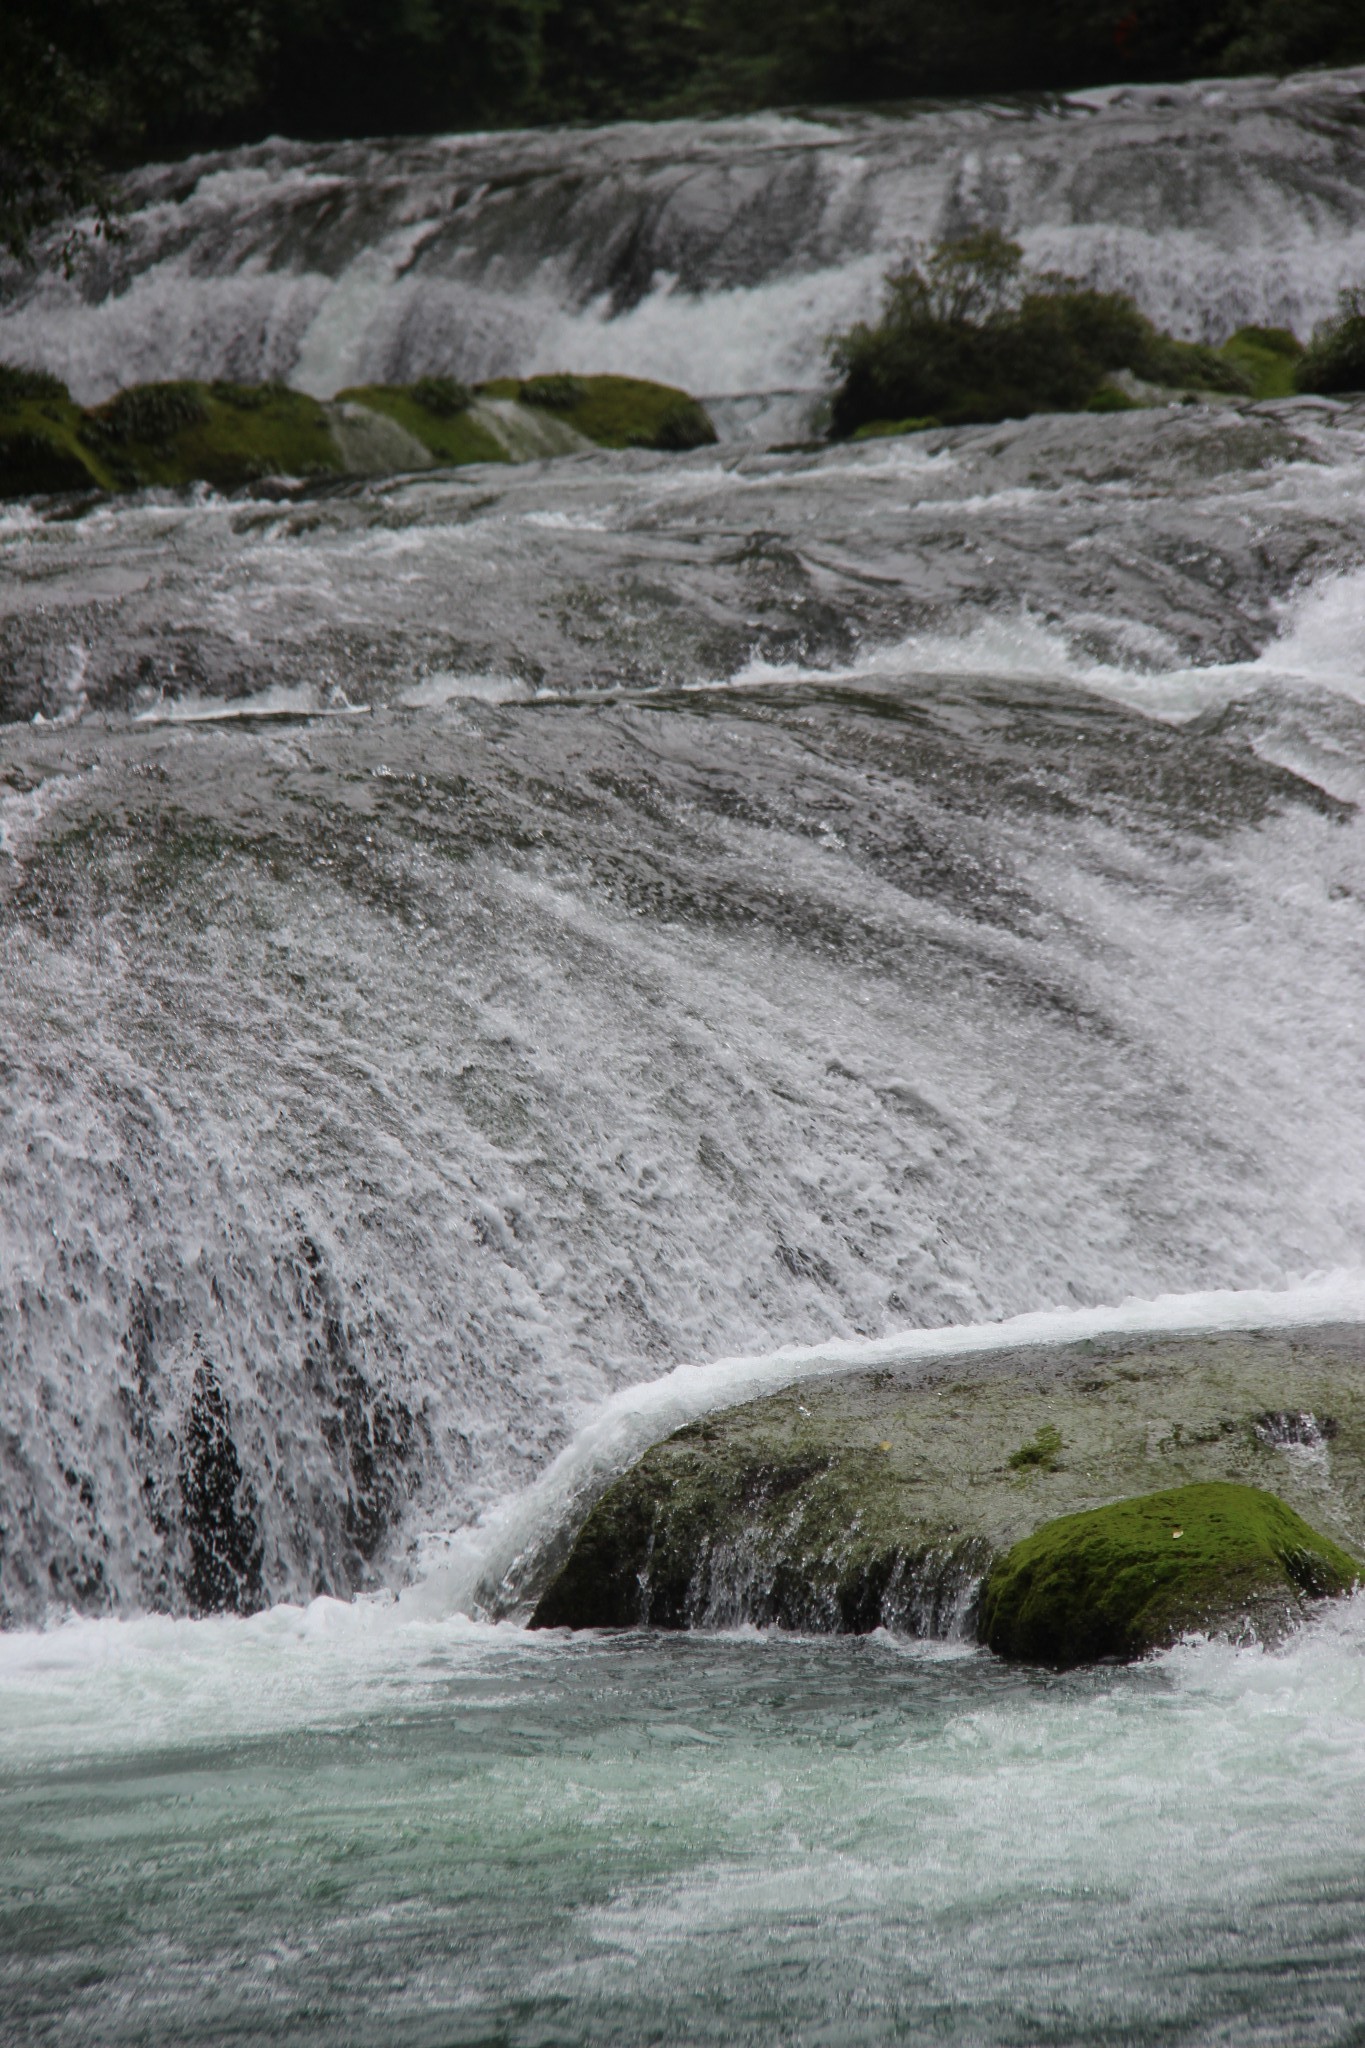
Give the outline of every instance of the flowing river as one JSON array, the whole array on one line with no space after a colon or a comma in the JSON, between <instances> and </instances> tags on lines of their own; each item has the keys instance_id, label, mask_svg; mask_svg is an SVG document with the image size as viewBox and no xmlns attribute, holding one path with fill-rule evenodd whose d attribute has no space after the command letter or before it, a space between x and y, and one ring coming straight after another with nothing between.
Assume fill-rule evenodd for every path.
<instances>
[{"instance_id":1,"label":"flowing river","mask_svg":"<svg viewBox=\"0 0 1365 2048\"><path fill-rule=\"evenodd\" d=\"M137 175L126 237L94 271L24 283L0 310L0 355L57 369L84 399L154 374L280 375L322 392L360 376L611 368L673 378L712 399L722 443L686 456L606 453L351 484L9 505L0 519L0 2030L8 2042L400 2044L1353 2041L1364 1987L1365 1609L1355 1600L1276 1653L1191 1645L1146 1666L1041 1678L949 1642L531 1635L489 1592L598 1475L701 1406L816 1369L993 1342L1000 1319L1033 1316L1031 1342L1120 1329L1249 1328L1365 1318L1365 401L1302 400L1033 420L839 448L809 443L828 328L868 309L884 265L913 238L986 219L1192 335L1268 318L1306 330L1365 269L1365 75L982 106L309 149L282 143Z\"/></svg>"}]
</instances>

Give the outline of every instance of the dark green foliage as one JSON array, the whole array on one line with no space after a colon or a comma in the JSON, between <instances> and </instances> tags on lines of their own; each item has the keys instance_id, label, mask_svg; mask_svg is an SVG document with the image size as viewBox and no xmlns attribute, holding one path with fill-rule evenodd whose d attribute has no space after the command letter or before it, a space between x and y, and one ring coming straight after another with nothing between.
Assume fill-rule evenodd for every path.
<instances>
[{"instance_id":1,"label":"dark green foliage","mask_svg":"<svg viewBox=\"0 0 1365 2048\"><path fill-rule=\"evenodd\" d=\"M1337 315L1319 326L1295 367L1295 384L1299 391L1326 394L1365 391L1365 286L1341 292Z\"/></svg>"},{"instance_id":2,"label":"dark green foliage","mask_svg":"<svg viewBox=\"0 0 1365 2048\"><path fill-rule=\"evenodd\" d=\"M466 410L470 404L472 394L464 384L450 376L429 376L417 380L410 388L412 397L417 404L440 419L449 419Z\"/></svg>"},{"instance_id":3,"label":"dark green foliage","mask_svg":"<svg viewBox=\"0 0 1365 2048\"><path fill-rule=\"evenodd\" d=\"M7 0L0 12L0 246L23 258L37 232L83 208L95 208L97 232L109 232L114 224L112 195L105 172L161 142L206 134L235 109L245 108L260 85L263 59L286 9L277 0L80 0Z\"/></svg>"},{"instance_id":4,"label":"dark green foliage","mask_svg":"<svg viewBox=\"0 0 1365 2048\"><path fill-rule=\"evenodd\" d=\"M38 495L91 488L96 482L89 468L75 451L58 439L29 429L21 428L16 432L0 437L0 498Z\"/></svg>"},{"instance_id":5,"label":"dark green foliage","mask_svg":"<svg viewBox=\"0 0 1365 2048\"><path fill-rule=\"evenodd\" d=\"M1133 1659L1193 1632L1253 1630L1276 1635L1299 1614L1302 1602L1349 1592L1360 1574L1357 1562L1271 1493L1245 1485L1213 1482L1174 1488L1051 1521L1020 1542L992 1567L982 1591L979 1625L981 1640L1003 1656L1064 1668L1105 1658Z\"/></svg>"},{"instance_id":6,"label":"dark green foliage","mask_svg":"<svg viewBox=\"0 0 1365 2048\"><path fill-rule=\"evenodd\" d=\"M927 257L888 278L883 315L875 325L861 323L834 341L831 355L842 377L831 408L832 432L845 436L868 424L928 415L947 424L997 420L1042 411L1069 411L1104 402L1107 377L1122 369L1152 383L1241 392L1248 388L1242 373L1212 350L1174 340L1158 331L1126 296L1081 288L1057 276L1025 277L1020 246L992 229L938 245Z\"/></svg>"},{"instance_id":7,"label":"dark green foliage","mask_svg":"<svg viewBox=\"0 0 1365 2048\"><path fill-rule=\"evenodd\" d=\"M280 132L314 138L761 107L780 103L885 100L922 94L1004 92L1354 61L1365 57L1365 13L1356 0L1092 0L1056 0L1044 10L1012 0L960 0L952 9L918 0L744 0L427 0L105 0L8 0L0 13L0 244L21 255L42 228L91 205L104 229L115 225L109 170L141 157Z\"/></svg>"},{"instance_id":8,"label":"dark green foliage","mask_svg":"<svg viewBox=\"0 0 1365 2048\"><path fill-rule=\"evenodd\" d=\"M137 440L160 450L168 447L180 429L202 423L210 412L201 388L190 382L166 382L127 388L89 416L89 423L84 432L92 441L109 443L121 447Z\"/></svg>"},{"instance_id":9,"label":"dark green foliage","mask_svg":"<svg viewBox=\"0 0 1365 2048\"><path fill-rule=\"evenodd\" d=\"M69 403L69 391L61 380L45 371L0 363L0 412L16 411L28 401L52 400Z\"/></svg>"}]
</instances>

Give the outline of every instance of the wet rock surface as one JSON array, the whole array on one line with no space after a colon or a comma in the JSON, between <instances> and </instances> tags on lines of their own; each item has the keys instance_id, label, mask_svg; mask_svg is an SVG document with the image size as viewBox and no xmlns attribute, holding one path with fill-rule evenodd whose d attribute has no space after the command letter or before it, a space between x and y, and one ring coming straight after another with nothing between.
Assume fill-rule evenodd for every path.
<instances>
[{"instance_id":1,"label":"wet rock surface","mask_svg":"<svg viewBox=\"0 0 1365 2048\"><path fill-rule=\"evenodd\" d=\"M729 1627L743 1622L857 1634L882 1625L924 1636L985 1634L1009 1654L1057 1664L1140 1652L1191 1628L1274 1637L1315 1596L1348 1588L1365 1541L1365 1331L1354 1329L1098 1343L1041 1353L1017 1352L905 1374L859 1373L811 1383L702 1419L655 1446L597 1502L534 1609L533 1626ZM1041 1566L1027 1543L1050 1531L1125 1502L1116 1524L1097 1520L1087 1570L1053 1577L1083 1610L1017 1615ZM1122 1558L1146 1586L1151 1513L1164 1527L1161 1583L1100 1612ZM1163 1552L1176 1548L1173 1489L1189 1496L1190 1539L1173 1586ZM1137 1496L1156 1497L1159 1508L1138 1512ZM1298 1551L1322 1566L1298 1571Z\"/></svg>"}]
</instances>

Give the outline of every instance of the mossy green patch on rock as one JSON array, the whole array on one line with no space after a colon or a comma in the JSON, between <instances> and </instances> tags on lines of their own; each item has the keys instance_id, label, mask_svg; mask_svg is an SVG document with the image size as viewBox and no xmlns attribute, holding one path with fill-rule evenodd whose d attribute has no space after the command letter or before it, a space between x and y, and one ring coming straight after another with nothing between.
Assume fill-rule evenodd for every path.
<instances>
[{"instance_id":1,"label":"mossy green patch on rock","mask_svg":"<svg viewBox=\"0 0 1365 2048\"><path fill-rule=\"evenodd\" d=\"M544 1551L521 1560L514 1580L480 1595L491 1612L532 1612L538 1625L688 1627L749 1621L839 1632L886 1625L913 1635L969 1631L975 1586L989 1562L1050 1521L1174 1486L1226 1483L1274 1492L1344 1552L1365 1554L1365 1330L1100 1342L821 1379L708 1415L658 1444L603 1492L577 1531L554 1532Z\"/></svg>"},{"instance_id":2,"label":"mossy green patch on rock","mask_svg":"<svg viewBox=\"0 0 1365 2048\"><path fill-rule=\"evenodd\" d=\"M227 490L269 475L310 476L340 473L343 464L322 402L281 385L245 386L181 382L129 388L84 415L79 437L92 462L118 487L182 486L199 480Z\"/></svg>"},{"instance_id":3,"label":"mossy green patch on rock","mask_svg":"<svg viewBox=\"0 0 1365 2048\"><path fill-rule=\"evenodd\" d=\"M703 408L684 392L643 380L609 376L495 380L474 394L452 377L426 377L408 385L352 386L327 403L279 384L252 385L184 380L129 387L95 408L79 408L59 380L41 371L0 365L0 496L35 495L81 488L115 490L208 483L220 489L240 488L266 476L312 477L390 474L428 466L543 459L601 446L685 450L715 441L715 431Z\"/></svg>"},{"instance_id":4,"label":"mossy green patch on rock","mask_svg":"<svg viewBox=\"0 0 1365 2048\"><path fill-rule=\"evenodd\" d=\"M1361 1574L1357 1561L1268 1491L1217 1481L1163 1490L1048 1522L992 1565L981 1594L980 1639L1002 1656L1063 1668L1107 1658L1131 1659L1171 1644L1190 1632L1246 1632L1272 1639L1302 1614L1305 1602L1349 1592Z\"/></svg>"},{"instance_id":5,"label":"mossy green patch on rock","mask_svg":"<svg viewBox=\"0 0 1365 2048\"><path fill-rule=\"evenodd\" d=\"M880 1446L790 1443L758 1458L740 1442L725 1443L708 1423L685 1429L654 1449L596 1505L559 1574L536 1606L531 1626L725 1626L748 1621L813 1632L863 1633L886 1623L916 1634L944 1633L990 1557L989 1548L939 1517L906 1515L897 1478Z\"/></svg>"},{"instance_id":6,"label":"mossy green patch on rock","mask_svg":"<svg viewBox=\"0 0 1365 2048\"><path fill-rule=\"evenodd\" d=\"M1237 330L1221 347L1218 353L1242 375L1253 397L1259 400L1289 397L1296 391L1296 367L1304 352L1297 338L1286 328L1249 326Z\"/></svg>"},{"instance_id":7,"label":"mossy green patch on rock","mask_svg":"<svg viewBox=\"0 0 1365 2048\"><path fill-rule=\"evenodd\" d=\"M683 390L646 380L610 375L578 376L555 374L523 380L497 379L480 387L484 396L511 400L552 413L590 441L609 449L643 448L679 453L716 442L715 428L703 406Z\"/></svg>"},{"instance_id":8,"label":"mossy green patch on rock","mask_svg":"<svg viewBox=\"0 0 1365 2048\"><path fill-rule=\"evenodd\" d=\"M102 466L94 462L79 437L84 416L60 381L44 372L0 364L0 496L23 496L104 487L112 480Z\"/></svg>"},{"instance_id":9,"label":"mossy green patch on rock","mask_svg":"<svg viewBox=\"0 0 1365 2048\"><path fill-rule=\"evenodd\" d=\"M506 462L509 458L505 447L470 410L470 394L452 380L431 378L409 385L369 385L349 388L337 394L339 402L355 402L387 417L417 439L439 463L455 465L479 462ZM463 393L463 404L452 402Z\"/></svg>"}]
</instances>

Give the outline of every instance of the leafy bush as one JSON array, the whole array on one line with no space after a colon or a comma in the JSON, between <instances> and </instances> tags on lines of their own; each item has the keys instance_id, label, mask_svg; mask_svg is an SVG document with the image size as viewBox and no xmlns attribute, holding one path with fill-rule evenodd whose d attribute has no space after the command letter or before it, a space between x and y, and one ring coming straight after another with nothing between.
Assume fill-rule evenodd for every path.
<instances>
[{"instance_id":1,"label":"leafy bush","mask_svg":"<svg viewBox=\"0 0 1365 2048\"><path fill-rule=\"evenodd\" d=\"M452 418L467 409L471 402L471 391L462 383L450 376L429 376L417 380L410 388L413 401L438 418Z\"/></svg>"},{"instance_id":2,"label":"leafy bush","mask_svg":"<svg viewBox=\"0 0 1365 2048\"><path fill-rule=\"evenodd\" d=\"M832 341L832 357L842 379L832 404L832 432L842 437L870 422L932 416L948 425L1081 409L1094 401L1108 377L1121 368L1154 383L1244 392L1250 387L1238 369L1211 350L1161 334L1125 294L1094 292L1054 273L1025 277L1020 246L992 229L940 244L924 259L889 277L882 318L874 325L862 323Z\"/></svg>"},{"instance_id":3,"label":"leafy bush","mask_svg":"<svg viewBox=\"0 0 1365 2048\"><path fill-rule=\"evenodd\" d=\"M1341 292L1337 315L1319 325L1296 367L1295 382L1299 391L1323 394L1365 391L1365 285Z\"/></svg>"}]
</instances>

